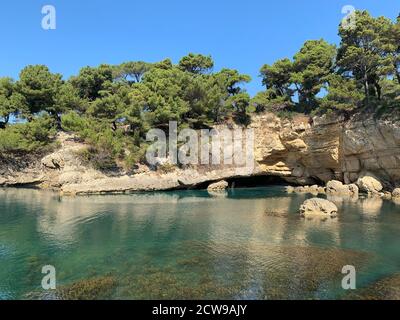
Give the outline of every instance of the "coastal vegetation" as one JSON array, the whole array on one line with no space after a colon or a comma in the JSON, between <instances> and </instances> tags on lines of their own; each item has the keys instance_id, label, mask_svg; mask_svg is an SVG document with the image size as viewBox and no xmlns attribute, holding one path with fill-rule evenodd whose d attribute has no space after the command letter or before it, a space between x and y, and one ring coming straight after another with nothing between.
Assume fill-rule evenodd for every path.
<instances>
[{"instance_id":1,"label":"coastal vegetation","mask_svg":"<svg viewBox=\"0 0 400 320\"><path fill-rule=\"evenodd\" d=\"M353 112L366 112L376 114L397 112L400 108L400 15L396 22L384 17L374 18L366 11L356 11L354 25L339 25L339 34L341 41L338 47L322 39L306 41L292 59L285 58L261 67L260 76L265 89L252 97L245 91L245 84L251 81L251 77L233 69L224 68L219 71L213 71L214 63L210 56L190 53L175 64L169 58L157 63L130 61L117 65L86 66L76 75L64 80L62 75L53 73L45 65L31 65L24 68L16 81L10 78L0 78L0 158L9 155L19 155L44 150L51 145L58 130L73 132L90 146L80 156L100 169L110 169L121 163L128 168L143 160L147 145L145 139L146 132L151 128L167 129L170 121L177 121L180 128L208 128L221 123L237 123L247 126L253 113L271 111L283 116L298 113L317 115L334 112L343 114L347 116Z\"/></svg>"}]
</instances>

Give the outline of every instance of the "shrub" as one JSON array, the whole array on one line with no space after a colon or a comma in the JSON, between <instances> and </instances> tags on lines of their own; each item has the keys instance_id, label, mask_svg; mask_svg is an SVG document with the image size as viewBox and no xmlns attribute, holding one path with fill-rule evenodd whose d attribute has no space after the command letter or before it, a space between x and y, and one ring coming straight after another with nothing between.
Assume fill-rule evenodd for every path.
<instances>
[{"instance_id":1,"label":"shrub","mask_svg":"<svg viewBox=\"0 0 400 320\"><path fill-rule=\"evenodd\" d=\"M56 132L54 120L47 116L43 116L34 119L33 121L19 124L8 125L5 129L0 130L0 155L6 156L8 154L23 154L31 152L42 152L53 142Z\"/></svg>"},{"instance_id":2,"label":"shrub","mask_svg":"<svg viewBox=\"0 0 400 320\"><path fill-rule=\"evenodd\" d=\"M62 116L61 121L61 125L63 130L67 131L76 132L80 132L84 130L88 125L86 118L83 117L76 112L74 111L70 111Z\"/></svg>"}]
</instances>

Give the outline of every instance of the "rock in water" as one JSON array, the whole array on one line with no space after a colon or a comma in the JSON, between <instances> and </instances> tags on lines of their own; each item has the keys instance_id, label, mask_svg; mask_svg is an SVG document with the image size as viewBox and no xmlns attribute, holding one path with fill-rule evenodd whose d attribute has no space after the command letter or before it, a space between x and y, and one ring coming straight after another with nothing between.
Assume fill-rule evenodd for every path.
<instances>
[{"instance_id":1,"label":"rock in water","mask_svg":"<svg viewBox=\"0 0 400 320\"><path fill-rule=\"evenodd\" d=\"M365 176L357 180L357 184L360 189L360 191L368 193L377 194L382 191L383 187L381 183L375 178L370 176Z\"/></svg>"},{"instance_id":2,"label":"rock in water","mask_svg":"<svg viewBox=\"0 0 400 320\"><path fill-rule=\"evenodd\" d=\"M327 200L318 198L311 198L313 199L306 200L300 207L300 212L301 216L306 217L310 217L335 218L337 215L338 210L337 206L333 203Z\"/></svg>"},{"instance_id":3,"label":"rock in water","mask_svg":"<svg viewBox=\"0 0 400 320\"><path fill-rule=\"evenodd\" d=\"M359 189L356 184L345 185L341 182L336 180L332 180L327 183L326 188L326 193L329 195L340 195L354 197L358 197Z\"/></svg>"},{"instance_id":4,"label":"rock in water","mask_svg":"<svg viewBox=\"0 0 400 320\"><path fill-rule=\"evenodd\" d=\"M394 189L392 193L392 197L396 199L400 199L400 188L395 188L397 189Z\"/></svg>"},{"instance_id":5,"label":"rock in water","mask_svg":"<svg viewBox=\"0 0 400 320\"><path fill-rule=\"evenodd\" d=\"M291 186L287 186L285 189L287 193L291 193L295 192L295 188Z\"/></svg>"},{"instance_id":6,"label":"rock in water","mask_svg":"<svg viewBox=\"0 0 400 320\"><path fill-rule=\"evenodd\" d=\"M228 182L227 182L223 180L218 182L210 184L207 189L209 191L223 191L227 189L228 187Z\"/></svg>"}]
</instances>

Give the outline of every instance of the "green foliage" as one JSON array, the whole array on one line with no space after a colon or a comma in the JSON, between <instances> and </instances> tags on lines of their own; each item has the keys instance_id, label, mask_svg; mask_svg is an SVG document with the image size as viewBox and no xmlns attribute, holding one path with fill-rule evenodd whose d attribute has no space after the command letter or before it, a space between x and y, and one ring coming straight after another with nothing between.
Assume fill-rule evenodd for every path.
<instances>
[{"instance_id":1,"label":"green foliage","mask_svg":"<svg viewBox=\"0 0 400 320\"><path fill-rule=\"evenodd\" d=\"M323 112L330 109L335 110L341 110L350 111L361 107L363 102L364 96L362 91L359 87L356 80L352 79L347 79L340 76L341 75L333 74L326 79L329 84L329 91L327 95L322 99L321 105L321 109Z\"/></svg>"},{"instance_id":2,"label":"green foliage","mask_svg":"<svg viewBox=\"0 0 400 320\"><path fill-rule=\"evenodd\" d=\"M10 78L0 78L0 117L4 120L1 122L4 127L9 121L11 115L15 115L23 108L25 104L24 97L16 91L16 87L14 81Z\"/></svg>"},{"instance_id":3,"label":"green foliage","mask_svg":"<svg viewBox=\"0 0 400 320\"><path fill-rule=\"evenodd\" d=\"M10 125L0 131L0 156L6 156L10 154L24 154L29 152L40 153L51 143L56 132L54 120L47 116L43 116L34 119L30 122L20 124Z\"/></svg>"},{"instance_id":4,"label":"green foliage","mask_svg":"<svg viewBox=\"0 0 400 320\"><path fill-rule=\"evenodd\" d=\"M316 40L306 41L298 53L293 57L293 61L286 59L279 60L272 65L264 65L260 72L266 91L259 93L252 99L251 104L260 112L266 110L274 110L278 112L292 107L292 96L299 100L294 102L294 110L309 113L323 113L334 110L339 110L348 112L364 108L370 111L385 110L393 110L398 104L396 84L400 84L400 17L395 22L383 17L374 18L366 11L356 11L353 19L354 23L339 25L339 35L342 39L338 49L323 40Z\"/></svg>"},{"instance_id":5,"label":"green foliage","mask_svg":"<svg viewBox=\"0 0 400 320\"><path fill-rule=\"evenodd\" d=\"M178 65L173 65L169 59L151 65L143 62L128 62L115 67L101 66L97 68L83 68L78 77L74 77L64 85L77 91L70 96L62 95L65 100L76 106L62 116L62 126L64 130L75 132L91 146L80 155L83 159L91 163L98 169L109 170L121 164L128 170L132 169L137 162L144 160L146 147L145 134L151 128L167 129L170 121L177 121L180 127L201 128L211 126L215 123L232 118L241 123L248 123L251 109L249 96L242 87L243 83L250 81L250 77L230 69L224 69L217 73L208 73L214 64L210 57L190 54L181 60ZM107 77L101 77L100 67L106 72ZM113 82L109 77L111 68L113 72ZM94 82L93 79L102 79ZM94 86L88 84L98 83Z\"/></svg>"},{"instance_id":6,"label":"green foliage","mask_svg":"<svg viewBox=\"0 0 400 320\"><path fill-rule=\"evenodd\" d=\"M381 87L379 81L382 76L385 76L392 71L393 63L392 59L385 52L385 50L392 50L390 45L387 42L388 39L387 34L392 28L393 23L390 20L383 17L375 18L371 17L367 11L357 11L355 15L355 23L354 27L339 26L339 34L342 39L337 58L337 64L341 73L352 77L363 86L367 104L369 103L371 97L377 97L379 101L381 98Z\"/></svg>"},{"instance_id":7,"label":"green foliage","mask_svg":"<svg viewBox=\"0 0 400 320\"><path fill-rule=\"evenodd\" d=\"M239 93L239 94L232 96L227 100L227 104L228 108L232 108L234 117L235 117L237 121L243 124L248 124L250 120L249 110L250 102L250 96L246 93Z\"/></svg>"},{"instance_id":8,"label":"green foliage","mask_svg":"<svg viewBox=\"0 0 400 320\"><path fill-rule=\"evenodd\" d=\"M293 72L291 75L291 82L293 82L299 94L299 102L304 106L306 111L312 109L317 106L316 95L320 92L326 81L326 77L332 73L334 69L334 59L336 52L336 48L323 40L312 40L306 42L300 50L294 57L293 68Z\"/></svg>"},{"instance_id":9,"label":"green foliage","mask_svg":"<svg viewBox=\"0 0 400 320\"><path fill-rule=\"evenodd\" d=\"M215 74L215 76L216 80L223 90L227 92L230 95L241 93L244 89L239 86L242 84L247 83L251 81L251 77L247 75L240 74L237 70L223 68L220 72Z\"/></svg>"},{"instance_id":10,"label":"green foliage","mask_svg":"<svg viewBox=\"0 0 400 320\"><path fill-rule=\"evenodd\" d=\"M80 154L81 158L92 164L96 169L103 170L111 170L117 167L116 160L122 160L124 155L124 149L126 141L121 130L114 131L103 123L97 123L97 121L92 120L88 122L89 126L84 128L79 134L91 146Z\"/></svg>"},{"instance_id":11,"label":"green foliage","mask_svg":"<svg viewBox=\"0 0 400 320\"><path fill-rule=\"evenodd\" d=\"M32 66L32 65L23 69L20 74L19 79L16 84L16 90L23 96L25 104L21 109L22 113L25 114L28 119L33 115L41 111L45 111L53 115L63 111L62 106L56 103L60 88L62 85L61 74L52 74L49 70L47 66L41 65Z\"/></svg>"},{"instance_id":12,"label":"green foliage","mask_svg":"<svg viewBox=\"0 0 400 320\"><path fill-rule=\"evenodd\" d=\"M261 68L260 72L262 79L263 84L269 92L268 96L271 99L282 98L282 97L286 100L290 101L293 95L294 91L290 88L291 84L291 75L293 71L293 63L289 59L285 58L286 59L279 60L272 65L265 65Z\"/></svg>"},{"instance_id":13,"label":"green foliage","mask_svg":"<svg viewBox=\"0 0 400 320\"><path fill-rule=\"evenodd\" d=\"M55 100L55 104L57 107L57 112L61 114L69 111L70 110L75 110L80 112L84 112L88 108L89 102L84 99L80 98L78 90L72 85L69 81L62 84L59 90Z\"/></svg>"},{"instance_id":14,"label":"green foliage","mask_svg":"<svg viewBox=\"0 0 400 320\"><path fill-rule=\"evenodd\" d=\"M276 105L280 107L284 107L291 104L294 93L297 93L299 98L299 106L305 111L309 111L317 106L317 100L316 95L320 92L324 85L327 76L333 72L336 50L334 46L330 45L322 40L314 40L306 41L302 48L294 57L293 62L286 58L278 61L272 65L264 65L260 71L263 83L267 90L265 94L256 96L254 102L257 106L257 110L263 110L272 105Z\"/></svg>"},{"instance_id":15,"label":"green foliage","mask_svg":"<svg viewBox=\"0 0 400 320\"><path fill-rule=\"evenodd\" d=\"M179 63L179 67L181 70L197 74L199 74L207 72L213 68L214 64L213 59L209 56L205 56L200 54L196 54L190 53L189 55L182 58Z\"/></svg>"},{"instance_id":16,"label":"green foliage","mask_svg":"<svg viewBox=\"0 0 400 320\"><path fill-rule=\"evenodd\" d=\"M71 111L61 116L61 125L62 129L68 132L82 132L88 127L88 123L87 119L78 114L76 111Z\"/></svg>"},{"instance_id":17,"label":"green foliage","mask_svg":"<svg viewBox=\"0 0 400 320\"><path fill-rule=\"evenodd\" d=\"M126 107L129 103L129 98L127 90L121 89L114 93L106 93L101 97L92 102L88 110L88 114L96 117L102 119L107 119L113 123L120 118Z\"/></svg>"},{"instance_id":18,"label":"green foliage","mask_svg":"<svg viewBox=\"0 0 400 320\"><path fill-rule=\"evenodd\" d=\"M251 99L250 103L254 110L256 113L268 111L273 112L278 112L283 110L292 109L293 105L292 101L286 96L282 96L277 94L275 90L271 88L265 91L262 91L258 93Z\"/></svg>"},{"instance_id":19,"label":"green foliage","mask_svg":"<svg viewBox=\"0 0 400 320\"><path fill-rule=\"evenodd\" d=\"M141 61L132 61L130 62L126 62L118 66L114 67L113 74L113 78L118 81L122 81L128 83L136 83L140 82L144 74L151 68L151 64Z\"/></svg>"},{"instance_id":20,"label":"green foliage","mask_svg":"<svg viewBox=\"0 0 400 320\"><path fill-rule=\"evenodd\" d=\"M111 66L103 64L96 68L90 67L88 66L81 69L77 77L72 77L70 81L72 85L78 92L80 98L90 100L88 101L93 101L100 97L101 91L106 89L108 84L113 81L113 69Z\"/></svg>"},{"instance_id":21,"label":"green foliage","mask_svg":"<svg viewBox=\"0 0 400 320\"><path fill-rule=\"evenodd\" d=\"M381 112L389 111L396 111L394 110L400 111L400 85L396 77L395 79L391 80L388 79L382 80L382 96L383 96L381 104L382 108Z\"/></svg>"}]
</instances>

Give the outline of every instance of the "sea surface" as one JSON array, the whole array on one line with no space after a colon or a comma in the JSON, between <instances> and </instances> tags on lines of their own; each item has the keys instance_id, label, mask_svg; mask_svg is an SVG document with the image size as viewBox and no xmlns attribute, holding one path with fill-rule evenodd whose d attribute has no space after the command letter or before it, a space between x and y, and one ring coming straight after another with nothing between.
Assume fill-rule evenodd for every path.
<instances>
[{"instance_id":1,"label":"sea surface","mask_svg":"<svg viewBox=\"0 0 400 320\"><path fill-rule=\"evenodd\" d=\"M286 194L282 186L271 186L262 188L236 189L220 194L210 194L206 191L186 191L79 197L60 197L57 193L25 189L0 189L0 299L318 299L400 299L400 203L378 199L333 199L339 208L338 218L326 220L305 220L299 216L298 209L302 202L311 195ZM56 290L42 289L42 267L49 265L55 267ZM356 290L346 290L342 288L343 266L354 266L356 273Z\"/></svg>"}]
</instances>

